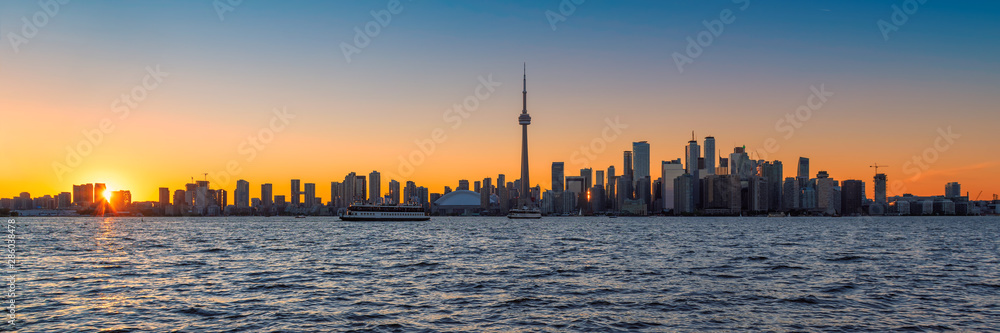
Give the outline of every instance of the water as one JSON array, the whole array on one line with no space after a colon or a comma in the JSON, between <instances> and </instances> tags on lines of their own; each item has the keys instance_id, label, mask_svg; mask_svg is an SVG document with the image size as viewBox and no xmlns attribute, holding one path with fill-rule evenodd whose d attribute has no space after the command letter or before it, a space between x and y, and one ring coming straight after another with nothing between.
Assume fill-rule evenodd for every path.
<instances>
[{"instance_id":1,"label":"water","mask_svg":"<svg viewBox=\"0 0 1000 333\"><path fill-rule=\"evenodd\" d=\"M129 218L17 219L23 268L18 273L18 324L19 331L221 331L244 332L384 331L699 331L711 330L884 331L1000 330L1000 218L548 218L537 221L513 221L502 218L437 218L423 223L348 223L329 218L232 218Z\"/></svg>"}]
</instances>

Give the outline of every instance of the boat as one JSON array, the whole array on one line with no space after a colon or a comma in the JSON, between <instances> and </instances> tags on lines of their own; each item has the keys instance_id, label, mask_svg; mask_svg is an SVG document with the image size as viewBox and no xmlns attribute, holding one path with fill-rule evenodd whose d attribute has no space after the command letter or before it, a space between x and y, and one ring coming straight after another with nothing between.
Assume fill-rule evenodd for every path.
<instances>
[{"instance_id":1,"label":"boat","mask_svg":"<svg viewBox=\"0 0 1000 333\"><path fill-rule=\"evenodd\" d=\"M520 208L511 209L507 217L510 219L541 219L541 213L539 209L533 208L528 208L526 205Z\"/></svg>"},{"instance_id":2,"label":"boat","mask_svg":"<svg viewBox=\"0 0 1000 333\"><path fill-rule=\"evenodd\" d=\"M304 218L307 216L303 215L299 215L295 216L295 218Z\"/></svg>"},{"instance_id":3,"label":"boat","mask_svg":"<svg viewBox=\"0 0 1000 333\"><path fill-rule=\"evenodd\" d=\"M384 205L362 204L352 204L340 218L343 221L425 221L430 219L429 215L425 212L422 206L418 205Z\"/></svg>"}]
</instances>

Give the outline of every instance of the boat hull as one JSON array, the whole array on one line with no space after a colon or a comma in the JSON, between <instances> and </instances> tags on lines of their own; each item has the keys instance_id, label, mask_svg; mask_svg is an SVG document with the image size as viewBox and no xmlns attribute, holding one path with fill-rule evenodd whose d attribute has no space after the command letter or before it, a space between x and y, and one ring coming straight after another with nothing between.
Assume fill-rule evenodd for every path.
<instances>
[{"instance_id":1,"label":"boat hull","mask_svg":"<svg viewBox=\"0 0 1000 333\"><path fill-rule=\"evenodd\" d=\"M426 221L431 218L428 216L400 217L380 217L358 216L342 216L339 218L343 221L369 221L373 222L386 221L396 221L400 222L409 221Z\"/></svg>"}]
</instances>

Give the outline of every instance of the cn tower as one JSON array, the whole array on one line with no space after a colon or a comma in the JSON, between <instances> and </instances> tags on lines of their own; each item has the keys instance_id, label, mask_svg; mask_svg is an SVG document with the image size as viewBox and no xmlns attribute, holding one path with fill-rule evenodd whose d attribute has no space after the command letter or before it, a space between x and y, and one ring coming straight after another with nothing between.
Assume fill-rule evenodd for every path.
<instances>
[{"instance_id":1,"label":"cn tower","mask_svg":"<svg viewBox=\"0 0 1000 333\"><path fill-rule=\"evenodd\" d=\"M526 109L526 63L524 64L523 89L522 93L523 103L523 107L522 112L517 119L522 128L522 145L521 168L521 183L519 196L520 198L520 206L528 206L532 204L530 198L530 186L528 160L528 132L527 127L531 122L531 118Z\"/></svg>"}]
</instances>

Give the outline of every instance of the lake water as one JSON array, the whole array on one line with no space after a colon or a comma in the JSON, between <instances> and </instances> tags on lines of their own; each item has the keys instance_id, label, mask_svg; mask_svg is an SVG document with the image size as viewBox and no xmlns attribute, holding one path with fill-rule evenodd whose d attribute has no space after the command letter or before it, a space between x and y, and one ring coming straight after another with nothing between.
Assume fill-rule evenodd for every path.
<instances>
[{"instance_id":1,"label":"lake water","mask_svg":"<svg viewBox=\"0 0 1000 333\"><path fill-rule=\"evenodd\" d=\"M331 218L228 218L17 218L18 253L22 265L17 272L17 323L6 330L67 332L71 331L296 332L335 331L702 331L706 330L883 331L1000 331L1000 217L791 218L546 218L529 222L490 217L436 218L426 222L350 223Z\"/></svg>"}]
</instances>

